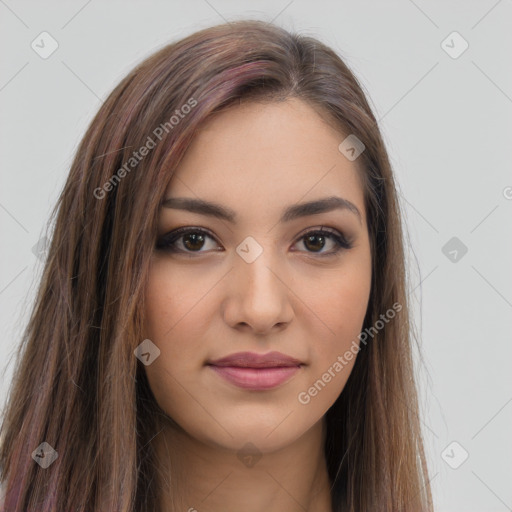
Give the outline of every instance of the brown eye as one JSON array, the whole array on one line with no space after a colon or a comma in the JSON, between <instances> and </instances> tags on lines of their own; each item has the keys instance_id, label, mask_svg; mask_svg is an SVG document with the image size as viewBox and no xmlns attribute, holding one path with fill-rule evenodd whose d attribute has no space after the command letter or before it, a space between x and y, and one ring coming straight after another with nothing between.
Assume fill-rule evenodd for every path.
<instances>
[{"instance_id":1,"label":"brown eye","mask_svg":"<svg viewBox=\"0 0 512 512\"><path fill-rule=\"evenodd\" d=\"M189 234L182 235L183 245L189 250L195 251L201 249L204 244L205 238L203 234L199 233L187 233Z\"/></svg>"},{"instance_id":2,"label":"brown eye","mask_svg":"<svg viewBox=\"0 0 512 512\"><path fill-rule=\"evenodd\" d=\"M203 229L195 228L180 228L161 237L157 240L156 247L158 249L170 252L193 253L198 253L207 252L206 250L202 250L207 244L208 239L215 241L215 239ZM214 245L209 248L218 250L218 245Z\"/></svg>"},{"instance_id":3,"label":"brown eye","mask_svg":"<svg viewBox=\"0 0 512 512\"><path fill-rule=\"evenodd\" d=\"M304 245L310 250L316 252L322 250L325 245L326 237L318 234L309 235L304 238Z\"/></svg>"},{"instance_id":4,"label":"brown eye","mask_svg":"<svg viewBox=\"0 0 512 512\"><path fill-rule=\"evenodd\" d=\"M337 231L326 230L325 228L321 228L321 229L309 232L302 236L300 240L301 240L306 248L306 252L316 253L320 256L327 256L334 255L343 249L350 249L352 245L342 234ZM333 249L325 251L321 251L325 248L329 241L333 244Z\"/></svg>"}]
</instances>

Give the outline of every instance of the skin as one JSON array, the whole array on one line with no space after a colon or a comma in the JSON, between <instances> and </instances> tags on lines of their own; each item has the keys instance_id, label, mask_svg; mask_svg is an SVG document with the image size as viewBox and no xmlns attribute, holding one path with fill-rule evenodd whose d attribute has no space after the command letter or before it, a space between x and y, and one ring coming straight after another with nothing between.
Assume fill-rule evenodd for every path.
<instances>
[{"instance_id":1,"label":"skin","mask_svg":"<svg viewBox=\"0 0 512 512\"><path fill-rule=\"evenodd\" d=\"M216 114L202 127L173 177L165 197L193 197L215 202L236 211L237 223L173 208L162 208L159 219L158 238L180 227L202 228L211 232L202 244L183 235L174 245L183 253L155 249L146 294L145 335L161 350L160 356L145 368L152 391L162 410L171 420L153 441L158 457L162 510L273 512L292 511L324 512L331 510L328 475L324 456L325 414L342 391L355 362L355 357L307 404L299 403L298 394L307 390L346 352L360 333L369 299L371 280L371 257L362 184L356 166L337 149L344 137L310 106L297 98L278 103L243 103ZM226 381L204 363L242 350L263 354L275 350L296 358L305 364L288 382L266 391L244 390ZM348 210L339 209L279 223L284 207L335 195L347 199L358 208L361 218ZM336 242L328 237L308 244L304 235L323 226L342 233L354 245L335 254ZM264 251L250 264L235 251L248 235L254 238ZM262 457L251 468L237 457L249 441Z\"/></svg>"}]
</instances>

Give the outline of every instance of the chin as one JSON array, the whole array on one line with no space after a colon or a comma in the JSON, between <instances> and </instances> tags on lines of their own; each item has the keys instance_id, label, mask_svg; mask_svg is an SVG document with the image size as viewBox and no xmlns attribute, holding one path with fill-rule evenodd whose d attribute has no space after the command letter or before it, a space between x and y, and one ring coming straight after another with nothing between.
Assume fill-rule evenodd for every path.
<instances>
[{"instance_id":1,"label":"chin","mask_svg":"<svg viewBox=\"0 0 512 512\"><path fill-rule=\"evenodd\" d=\"M206 444L237 452L244 449L251 450L247 445L252 445L261 453L271 453L281 449L293 443L310 430L318 421L313 421L309 418L301 423L292 411L288 418L284 414L275 419L269 417L265 420L256 414L252 416L246 415L244 419L231 422L224 421L221 427L204 430L189 429L188 432L202 442Z\"/></svg>"}]
</instances>

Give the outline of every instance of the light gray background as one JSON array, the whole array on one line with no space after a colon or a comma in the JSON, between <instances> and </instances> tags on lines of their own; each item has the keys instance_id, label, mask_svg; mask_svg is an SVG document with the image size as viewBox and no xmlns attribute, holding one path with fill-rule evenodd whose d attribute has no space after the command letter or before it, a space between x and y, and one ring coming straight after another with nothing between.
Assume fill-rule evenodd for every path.
<instances>
[{"instance_id":1,"label":"light gray background","mask_svg":"<svg viewBox=\"0 0 512 512\"><path fill-rule=\"evenodd\" d=\"M424 434L429 459L435 503L437 511L512 511L512 438L512 377L510 372L512 319L512 180L510 151L512 130L512 80L510 63L512 8L511 0L459 1L394 0L381 2L280 0L258 2L210 0L183 2L128 2L70 1L59 3L0 1L0 43L2 48L0 85L2 185L0 191L0 215L2 246L0 266L1 362L0 396L3 404L13 372L11 356L18 344L42 265L31 251L42 235L47 217L65 180L75 149L89 122L111 90L134 65L165 44L207 26L244 17L263 19L318 37L339 52L363 83L378 118L396 172L410 245L411 290L425 366L419 366ZM60 46L48 59L42 59L30 46L43 30L49 32ZM469 43L469 48L454 60L440 44L455 30ZM441 250L455 236L469 249L454 263ZM461 42L448 38L452 53L461 48ZM455 470L448 464L459 465L466 450L470 457Z\"/></svg>"}]
</instances>

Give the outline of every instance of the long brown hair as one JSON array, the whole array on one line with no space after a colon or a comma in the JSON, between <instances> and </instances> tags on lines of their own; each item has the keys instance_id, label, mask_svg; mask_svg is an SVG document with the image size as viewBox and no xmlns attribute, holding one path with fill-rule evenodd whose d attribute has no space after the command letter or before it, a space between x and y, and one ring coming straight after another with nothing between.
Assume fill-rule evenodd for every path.
<instances>
[{"instance_id":1,"label":"long brown hair","mask_svg":"<svg viewBox=\"0 0 512 512\"><path fill-rule=\"evenodd\" d=\"M340 140L352 133L366 146L357 162L362 178L372 254L372 288L363 330L372 329L382 314L399 304L402 310L369 338L362 348L344 390L327 413L326 461L331 482L333 511L432 511L431 494L423 447L411 353L412 329L409 319L400 208L388 156L375 119L358 81L335 52L315 38L291 33L270 23L244 19L201 30L156 52L131 71L110 94L91 123L77 151L68 178L51 218L54 225L45 267L32 314L22 340L0 433L0 476L5 488L5 509L10 512L37 510L41 512L99 510L102 497L108 496L112 511L158 511L154 482L155 460L150 441L157 433L159 411L140 362L133 353L142 340L144 292L156 234L159 207L173 173L201 125L213 113L243 100L279 101L295 97L307 102L340 131ZM34 462L32 454L45 441L59 454L46 470Z\"/></svg>"}]
</instances>

